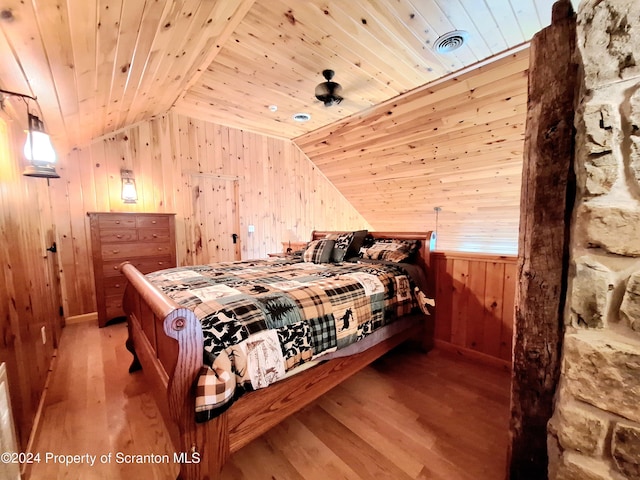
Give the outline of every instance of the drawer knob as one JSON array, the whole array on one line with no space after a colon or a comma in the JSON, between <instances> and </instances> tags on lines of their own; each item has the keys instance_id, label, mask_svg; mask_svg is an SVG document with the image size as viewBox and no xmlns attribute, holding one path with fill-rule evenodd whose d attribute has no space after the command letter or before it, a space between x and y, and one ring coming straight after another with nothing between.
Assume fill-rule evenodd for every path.
<instances>
[{"instance_id":1,"label":"drawer knob","mask_svg":"<svg viewBox=\"0 0 640 480\"><path fill-rule=\"evenodd\" d=\"M113 268L114 270L118 270L118 266L113 266Z\"/></svg>"},{"instance_id":2,"label":"drawer knob","mask_svg":"<svg viewBox=\"0 0 640 480\"><path fill-rule=\"evenodd\" d=\"M112 250L112 253L116 254L119 253L119 250Z\"/></svg>"},{"instance_id":3,"label":"drawer knob","mask_svg":"<svg viewBox=\"0 0 640 480\"><path fill-rule=\"evenodd\" d=\"M159 236L156 234L151 235L154 237L152 238L156 238Z\"/></svg>"},{"instance_id":4,"label":"drawer knob","mask_svg":"<svg viewBox=\"0 0 640 480\"><path fill-rule=\"evenodd\" d=\"M156 220L151 220L153 221L150 223L155 224L158 222Z\"/></svg>"},{"instance_id":5,"label":"drawer knob","mask_svg":"<svg viewBox=\"0 0 640 480\"><path fill-rule=\"evenodd\" d=\"M122 238L122 235L121 234L117 234L116 237L117 238Z\"/></svg>"},{"instance_id":6,"label":"drawer knob","mask_svg":"<svg viewBox=\"0 0 640 480\"><path fill-rule=\"evenodd\" d=\"M121 223L120 220L116 220L115 222L116 224L120 224Z\"/></svg>"},{"instance_id":7,"label":"drawer knob","mask_svg":"<svg viewBox=\"0 0 640 480\"><path fill-rule=\"evenodd\" d=\"M120 284L115 284L115 288L120 288Z\"/></svg>"}]
</instances>

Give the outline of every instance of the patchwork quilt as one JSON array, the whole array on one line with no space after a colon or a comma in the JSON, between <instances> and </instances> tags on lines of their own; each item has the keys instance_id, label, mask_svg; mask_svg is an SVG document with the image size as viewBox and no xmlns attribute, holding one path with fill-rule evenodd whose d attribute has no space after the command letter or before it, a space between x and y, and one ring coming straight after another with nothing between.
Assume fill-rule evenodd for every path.
<instances>
[{"instance_id":1,"label":"patchwork quilt","mask_svg":"<svg viewBox=\"0 0 640 480\"><path fill-rule=\"evenodd\" d=\"M196 421L203 422L220 414L245 392L265 387L283 377L298 366L360 340L374 331L418 307L427 314L426 305L429 301L400 264L350 263L336 264L303 262L299 259L278 259L232 262L174 268L148 274L146 279L182 306L192 309L201 322L204 336L204 364L197 381Z\"/></svg>"}]
</instances>

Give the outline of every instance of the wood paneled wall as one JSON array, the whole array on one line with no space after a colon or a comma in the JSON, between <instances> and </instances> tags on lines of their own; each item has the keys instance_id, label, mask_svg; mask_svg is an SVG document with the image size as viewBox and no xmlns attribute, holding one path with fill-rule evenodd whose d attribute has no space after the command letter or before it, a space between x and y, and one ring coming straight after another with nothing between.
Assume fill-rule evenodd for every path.
<instances>
[{"instance_id":1,"label":"wood paneled wall","mask_svg":"<svg viewBox=\"0 0 640 480\"><path fill-rule=\"evenodd\" d=\"M432 254L432 260L436 284L436 317L435 336L437 344L445 348L454 348L464 354L481 358L506 367L511 366L515 292L517 277L517 257L468 254L452 252L437 252Z\"/></svg>"},{"instance_id":2,"label":"wood paneled wall","mask_svg":"<svg viewBox=\"0 0 640 480\"><path fill-rule=\"evenodd\" d=\"M176 213L178 263L182 265L225 260L224 251L207 245L198 232L207 231L199 224L204 220L195 203L205 179L237 183L239 230L242 258L257 258L282 250L281 242L291 234L299 240L308 240L313 229L325 230L371 228L363 218L292 142L213 124L170 113L101 138L61 159L58 170L62 178L51 182L55 217L58 230L63 270L63 297L67 315L78 315L95 311L95 298L90 258L91 250L87 211L128 211ZM138 190L138 204L124 204L120 197L121 187L120 170L124 168L133 170ZM230 191L227 187L224 202L216 202L207 206L207 219L226 219L233 214L226 201ZM249 224L255 227L255 233L248 233ZM190 175L198 171L206 176Z\"/></svg>"},{"instance_id":3,"label":"wood paneled wall","mask_svg":"<svg viewBox=\"0 0 640 480\"><path fill-rule=\"evenodd\" d=\"M61 328L55 262L55 254L48 253L46 248L54 238L47 180L21 176L24 168L21 151L24 142L23 127L0 111L0 363L6 362L14 416L21 450L25 450L34 421ZM46 343L42 339L43 326Z\"/></svg>"}]
</instances>

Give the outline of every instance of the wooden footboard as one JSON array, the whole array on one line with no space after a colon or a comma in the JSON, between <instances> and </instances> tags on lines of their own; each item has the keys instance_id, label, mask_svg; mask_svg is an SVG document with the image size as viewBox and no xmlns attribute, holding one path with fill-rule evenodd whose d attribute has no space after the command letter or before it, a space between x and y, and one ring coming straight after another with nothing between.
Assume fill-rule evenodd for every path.
<instances>
[{"instance_id":1,"label":"wooden footboard","mask_svg":"<svg viewBox=\"0 0 640 480\"><path fill-rule=\"evenodd\" d=\"M203 364L203 336L200 323L192 311L181 307L159 291L131 264L123 263L120 268L129 281L124 298L124 309L128 316L129 344L134 355L134 363L139 362L154 391L156 400L171 436L176 451L192 462L181 463L180 478L187 479L216 478L229 454L228 429L226 423L226 413L209 422L198 424L194 422L195 394L193 384Z\"/></svg>"},{"instance_id":2,"label":"wooden footboard","mask_svg":"<svg viewBox=\"0 0 640 480\"><path fill-rule=\"evenodd\" d=\"M119 267L128 280L124 298L124 308L128 318L129 337L128 346L134 355L133 370L140 365L154 391L156 400L171 436L175 450L188 461L181 463L179 479L217 479L223 466L230 455L286 418L310 403L397 345L411 338L427 338L426 345L432 344L433 319L419 315L423 321L359 354L327 361L310 369L255 392L247 393L238 399L229 410L212 420L204 423L195 423L195 391L193 385L203 364L203 336L200 323L192 311L182 307L158 290L132 265L125 262ZM430 231L425 238L432 238ZM425 239L424 232L418 238ZM425 251L429 251L428 239Z\"/></svg>"}]
</instances>

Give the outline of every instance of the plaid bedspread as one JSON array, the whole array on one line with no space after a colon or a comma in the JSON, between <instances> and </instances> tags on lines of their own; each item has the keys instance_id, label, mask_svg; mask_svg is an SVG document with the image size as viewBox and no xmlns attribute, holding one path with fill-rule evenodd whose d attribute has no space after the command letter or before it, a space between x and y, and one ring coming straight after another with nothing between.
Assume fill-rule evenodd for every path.
<instances>
[{"instance_id":1,"label":"plaid bedspread","mask_svg":"<svg viewBox=\"0 0 640 480\"><path fill-rule=\"evenodd\" d=\"M269 259L174 268L147 274L148 280L180 305L192 309L201 322L204 336L204 366L197 381L196 421L205 421L222 413L244 392L265 387L283 377L287 372L304 363L359 340L386 324L418 307L426 313L426 298L401 266L351 263L341 265L308 263L290 259Z\"/></svg>"}]
</instances>

